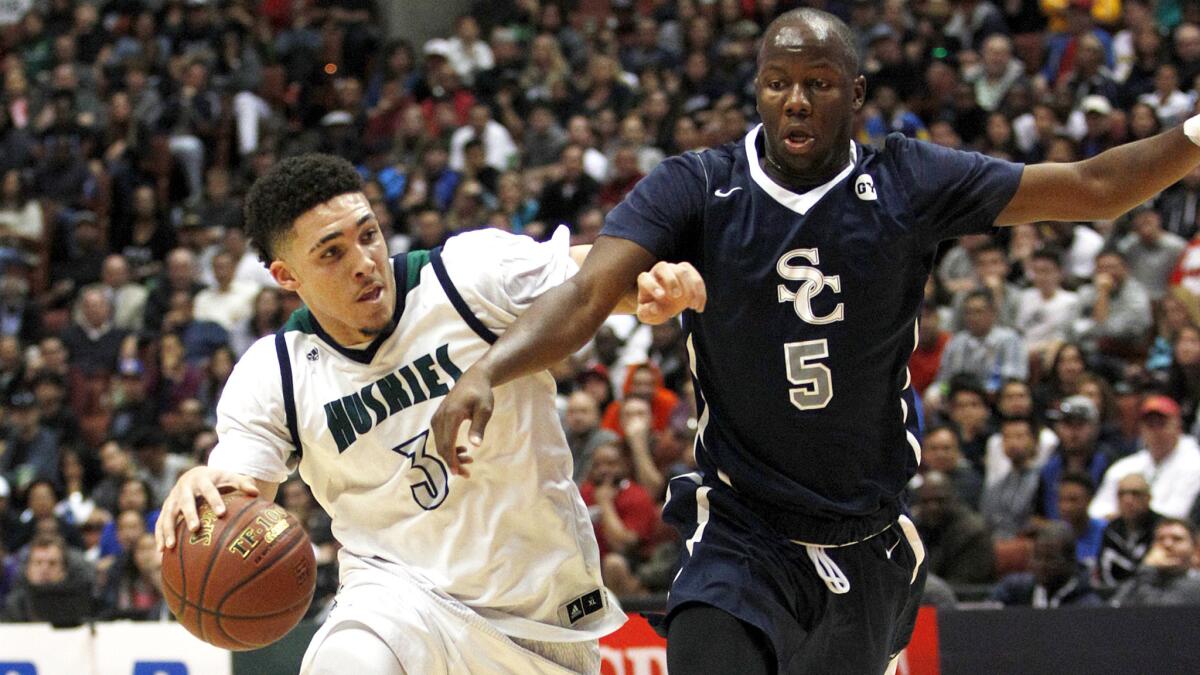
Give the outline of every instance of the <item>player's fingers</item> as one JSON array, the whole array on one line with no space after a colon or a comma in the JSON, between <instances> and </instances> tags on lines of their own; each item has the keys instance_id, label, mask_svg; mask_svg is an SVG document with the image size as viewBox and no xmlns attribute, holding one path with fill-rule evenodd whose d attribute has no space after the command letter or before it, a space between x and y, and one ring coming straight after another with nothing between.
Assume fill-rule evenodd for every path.
<instances>
[{"instance_id":1,"label":"player's fingers","mask_svg":"<svg viewBox=\"0 0 1200 675\"><path fill-rule=\"evenodd\" d=\"M458 443L457 435L462 423L465 419L466 415L460 412L458 406L455 402L456 390L452 389L450 394L441 404L432 419L431 426L434 436L434 444L436 453L454 469L456 462L456 447Z\"/></svg>"},{"instance_id":2,"label":"player's fingers","mask_svg":"<svg viewBox=\"0 0 1200 675\"><path fill-rule=\"evenodd\" d=\"M173 529L168 523L173 525L175 520L175 510L174 501L169 494L160 511L160 516L157 520L155 527L155 539L159 550L167 550L173 548L174 544Z\"/></svg>"},{"instance_id":3,"label":"player's fingers","mask_svg":"<svg viewBox=\"0 0 1200 675\"><path fill-rule=\"evenodd\" d=\"M683 291L675 266L669 263L661 262L652 267L651 272L666 292L666 297L677 298L682 296Z\"/></svg>"},{"instance_id":4,"label":"player's fingers","mask_svg":"<svg viewBox=\"0 0 1200 675\"><path fill-rule=\"evenodd\" d=\"M481 401L475 410L471 418L470 433L469 431L468 440L473 446L477 447L482 444L486 427L489 423L492 412L491 401Z\"/></svg>"},{"instance_id":5,"label":"player's fingers","mask_svg":"<svg viewBox=\"0 0 1200 675\"><path fill-rule=\"evenodd\" d=\"M661 299L666 297L666 292L654 275L649 272L643 272L638 275L637 281L638 283L638 295L639 301L647 301L651 299Z\"/></svg>"},{"instance_id":6,"label":"player's fingers","mask_svg":"<svg viewBox=\"0 0 1200 675\"><path fill-rule=\"evenodd\" d=\"M206 481L199 486L199 490L200 494L219 518L225 514L225 505L220 493L215 484Z\"/></svg>"},{"instance_id":7,"label":"player's fingers","mask_svg":"<svg viewBox=\"0 0 1200 675\"><path fill-rule=\"evenodd\" d=\"M190 491L185 491L185 494L180 495L178 507L184 518L185 523L189 531L194 531L198 530L200 524L196 505L196 495Z\"/></svg>"}]
</instances>

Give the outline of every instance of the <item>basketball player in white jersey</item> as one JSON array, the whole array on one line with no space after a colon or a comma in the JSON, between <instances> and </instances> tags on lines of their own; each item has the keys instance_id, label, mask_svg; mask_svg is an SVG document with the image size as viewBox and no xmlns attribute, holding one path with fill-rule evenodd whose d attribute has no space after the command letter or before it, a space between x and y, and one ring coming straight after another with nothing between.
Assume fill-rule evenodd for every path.
<instances>
[{"instance_id":1,"label":"basketball player in white jersey","mask_svg":"<svg viewBox=\"0 0 1200 675\"><path fill-rule=\"evenodd\" d=\"M435 451L428 424L438 402L460 375L536 297L572 277L587 247L569 247L564 229L545 243L491 229L459 234L441 248L388 257L386 245L353 166L328 155L309 155L282 161L256 182L247 198L247 230L281 287L298 293L305 304L275 336L259 339L237 364L218 405L218 442L207 465L184 474L164 502L156 535L164 548L174 547L173 524L181 514L191 531L197 529L196 500L203 497L221 514L220 487L231 487L268 499L295 466L331 519L339 543L340 585L334 609L306 652L301 673L593 673L599 670L598 638L622 626L625 616L601 583L598 551L587 509L571 479L572 460L554 406L555 382L545 371L500 387L489 439L467 457L469 476L452 475ZM645 276L625 304L646 318L704 306L703 284L690 266L666 265Z\"/></svg>"}]
</instances>

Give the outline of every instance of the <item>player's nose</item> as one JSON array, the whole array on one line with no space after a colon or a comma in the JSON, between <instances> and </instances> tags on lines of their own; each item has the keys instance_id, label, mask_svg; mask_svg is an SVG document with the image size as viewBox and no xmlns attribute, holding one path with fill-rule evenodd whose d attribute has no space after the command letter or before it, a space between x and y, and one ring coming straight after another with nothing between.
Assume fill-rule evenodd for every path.
<instances>
[{"instance_id":1,"label":"player's nose","mask_svg":"<svg viewBox=\"0 0 1200 675\"><path fill-rule=\"evenodd\" d=\"M800 115L808 115L811 111L811 103L804 88L800 83L795 83L788 91L784 103L784 113L789 116Z\"/></svg>"}]
</instances>

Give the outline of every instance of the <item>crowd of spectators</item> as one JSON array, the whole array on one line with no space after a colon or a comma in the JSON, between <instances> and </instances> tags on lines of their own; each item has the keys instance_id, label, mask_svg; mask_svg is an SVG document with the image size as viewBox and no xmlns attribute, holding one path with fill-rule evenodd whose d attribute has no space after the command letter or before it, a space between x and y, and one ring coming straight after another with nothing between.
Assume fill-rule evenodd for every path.
<instances>
[{"instance_id":1,"label":"crowd of spectators","mask_svg":"<svg viewBox=\"0 0 1200 675\"><path fill-rule=\"evenodd\" d=\"M241 230L241 195L278 158L314 150L335 153L355 162L393 253L438 246L459 231L491 226L541 239L565 225L577 244L594 240L609 210L666 156L738 140L756 123L753 86L757 40L771 18L799 3L786 0L480 0L454 22L452 33L417 45L387 37L384 16L371 0L19 0L0 6L0 603L3 619L165 618L151 528L163 497L179 473L204 459L215 443L215 406L234 363L253 341L278 329L299 300L276 287ZM909 490L912 506L939 597L989 597L1006 604L1161 604L1199 601L1195 522L1200 513L1200 172L1199 168L1150 202L1111 223L1034 223L963 238L942 248L929 281L910 373L924 401L924 462ZM1018 161L1074 161L1158 132L1194 114L1200 89L1200 2L1170 0L812 0L846 20L858 36L868 87L855 138L877 145L891 132ZM680 545L659 517L668 479L694 469L695 404L680 325L645 326L614 316L586 349L554 369L576 477L593 516L607 583L620 594L658 593L668 588ZM278 499L311 530L321 564L317 613L337 585L329 521L300 481L289 481Z\"/></svg>"}]
</instances>

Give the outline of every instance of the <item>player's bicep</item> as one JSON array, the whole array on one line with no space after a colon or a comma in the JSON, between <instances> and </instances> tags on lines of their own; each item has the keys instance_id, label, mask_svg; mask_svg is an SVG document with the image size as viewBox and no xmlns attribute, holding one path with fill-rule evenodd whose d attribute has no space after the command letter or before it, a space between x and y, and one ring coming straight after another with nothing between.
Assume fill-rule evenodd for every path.
<instances>
[{"instance_id":1,"label":"player's bicep","mask_svg":"<svg viewBox=\"0 0 1200 675\"><path fill-rule=\"evenodd\" d=\"M1012 198L997 217L996 225L1013 225L1042 220L1089 220L1095 218L1094 201L1085 197L1090 193L1088 182L1076 164L1060 163L1045 163L1026 166L1017 189Z\"/></svg>"},{"instance_id":2,"label":"player's bicep","mask_svg":"<svg viewBox=\"0 0 1200 675\"><path fill-rule=\"evenodd\" d=\"M283 384L272 340L263 340L253 346L236 365L218 402L216 431L219 441L209 457L208 465L247 475L255 479L277 483L282 482L292 470L289 462L295 449L287 424L282 389Z\"/></svg>"}]
</instances>

